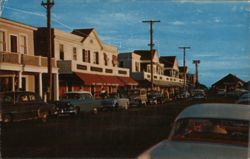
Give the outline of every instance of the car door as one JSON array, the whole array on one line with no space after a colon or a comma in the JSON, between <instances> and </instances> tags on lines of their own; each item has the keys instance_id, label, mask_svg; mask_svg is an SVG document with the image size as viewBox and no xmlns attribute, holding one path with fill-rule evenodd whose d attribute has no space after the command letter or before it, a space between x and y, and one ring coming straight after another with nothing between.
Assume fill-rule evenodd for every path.
<instances>
[{"instance_id":1,"label":"car door","mask_svg":"<svg viewBox=\"0 0 250 159\"><path fill-rule=\"evenodd\" d=\"M30 101L29 97L29 93L25 92L22 92L18 94L16 103L15 103L18 108L19 113L18 117L22 119L27 119L35 117L33 115L33 110L34 108L31 102Z\"/></svg>"},{"instance_id":2,"label":"car door","mask_svg":"<svg viewBox=\"0 0 250 159\"><path fill-rule=\"evenodd\" d=\"M38 96L34 93L29 93L29 106L30 104L29 109L30 116L33 117L31 118L37 117L38 113L38 110L40 106L41 108L43 104Z\"/></svg>"}]
</instances>

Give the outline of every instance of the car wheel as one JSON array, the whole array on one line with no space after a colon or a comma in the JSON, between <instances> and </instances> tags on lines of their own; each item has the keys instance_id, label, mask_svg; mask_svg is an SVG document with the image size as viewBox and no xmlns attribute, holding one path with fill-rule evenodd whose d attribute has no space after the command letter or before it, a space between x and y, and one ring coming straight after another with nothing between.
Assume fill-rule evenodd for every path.
<instances>
[{"instance_id":1,"label":"car wheel","mask_svg":"<svg viewBox=\"0 0 250 159\"><path fill-rule=\"evenodd\" d=\"M39 119L41 119L42 122L47 122L48 121L48 117L49 113L47 111L43 111L43 112L38 111L38 115Z\"/></svg>"},{"instance_id":2,"label":"car wheel","mask_svg":"<svg viewBox=\"0 0 250 159\"><path fill-rule=\"evenodd\" d=\"M130 104L126 103L124 107L124 110L128 110L128 105Z\"/></svg>"},{"instance_id":3,"label":"car wheel","mask_svg":"<svg viewBox=\"0 0 250 159\"><path fill-rule=\"evenodd\" d=\"M80 113L80 107L78 107L74 108L76 109L75 115L79 115Z\"/></svg>"},{"instance_id":4,"label":"car wheel","mask_svg":"<svg viewBox=\"0 0 250 159\"><path fill-rule=\"evenodd\" d=\"M92 113L96 115L97 113L98 115L98 109L96 108L95 107L92 111Z\"/></svg>"},{"instance_id":5,"label":"car wheel","mask_svg":"<svg viewBox=\"0 0 250 159\"><path fill-rule=\"evenodd\" d=\"M12 121L12 115L10 114L6 114L4 115L3 116L3 120L1 120L5 123L13 122Z\"/></svg>"}]
</instances>

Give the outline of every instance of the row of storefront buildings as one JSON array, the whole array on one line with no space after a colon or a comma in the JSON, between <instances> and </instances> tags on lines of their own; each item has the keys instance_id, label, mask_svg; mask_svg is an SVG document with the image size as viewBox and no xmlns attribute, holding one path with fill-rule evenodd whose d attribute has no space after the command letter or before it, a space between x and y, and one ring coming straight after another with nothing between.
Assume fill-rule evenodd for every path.
<instances>
[{"instance_id":1,"label":"row of storefront buildings","mask_svg":"<svg viewBox=\"0 0 250 159\"><path fill-rule=\"evenodd\" d=\"M57 101L64 92L71 91L84 90L91 91L95 96L99 96L100 92L104 90L110 93L129 89L137 87L143 87L149 89L151 80L150 53L148 50L136 50L125 53L118 53L118 48L114 46L102 42L95 29L76 29L71 32L66 32L54 28L51 30L52 36L52 59L51 59L53 83L53 99ZM13 91L19 89L30 91L34 91L40 94L43 98L46 93L48 77L47 72L47 47L48 41L47 32L47 28L38 28L0 17L0 91ZM187 68L179 68L176 56L167 56L159 57L156 49L153 53L153 82L156 90L171 94L183 87L183 73L179 70L187 70Z\"/></svg>"}]
</instances>

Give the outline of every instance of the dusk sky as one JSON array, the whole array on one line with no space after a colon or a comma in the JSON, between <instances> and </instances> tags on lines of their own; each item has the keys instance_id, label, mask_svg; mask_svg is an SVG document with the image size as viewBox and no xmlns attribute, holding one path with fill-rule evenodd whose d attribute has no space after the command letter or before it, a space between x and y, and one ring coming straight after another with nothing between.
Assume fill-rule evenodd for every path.
<instances>
[{"instance_id":1,"label":"dusk sky","mask_svg":"<svg viewBox=\"0 0 250 159\"><path fill-rule=\"evenodd\" d=\"M132 51L138 49L149 49L148 45L149 41L149 24L142 23L143 20L159 20L162 22L154 24L154 35L155 47L158 51L160 56L177 56L179 65L183 66L183 52L177 47L184 46L191 46L191 50L187 50L186 58L190 73L194 73L194 65L191 60L200 59L199 72L200 82L209 86L229 73L231 73L246 81L250 81L250 2L244 1L232 1L228 0L224 1L180 0L55 0L55 4L52 9L52 26L59 29L69 32L76 28L95 28L102 41L105 43L114 45L118 47L120 53ZM41 0L5 0L3 4L2 13L2 17L20 22L37 27L46 26L46 11L41 5Z\"/></svg>"}]
</instances>

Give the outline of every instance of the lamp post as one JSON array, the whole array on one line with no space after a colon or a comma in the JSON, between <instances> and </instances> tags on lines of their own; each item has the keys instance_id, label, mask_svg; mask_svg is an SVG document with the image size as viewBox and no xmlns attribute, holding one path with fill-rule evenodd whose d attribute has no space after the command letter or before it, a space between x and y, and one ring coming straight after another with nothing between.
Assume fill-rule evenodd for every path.
<instances>
[{"instance_id":1,"label":"lamp post","mask_svg":"<svg viewBox=\"0 0 250 159\"><path fill-rule=\"evenodd\" d=\"M54 0L42 0L41 4L47 11L47 23L48 45L47 59L48 63L48 79L49 77L47 88L47 92L48 94L47 99L48 101L52 101L52 94L53 90L52 88L53 84L52 75L51 56L52 55L51 34L51 8L52 8L54 4Z\"/></svg>"}]
</instances>

